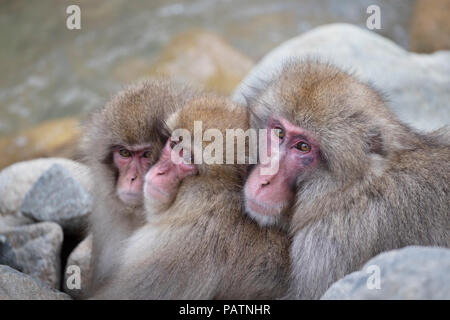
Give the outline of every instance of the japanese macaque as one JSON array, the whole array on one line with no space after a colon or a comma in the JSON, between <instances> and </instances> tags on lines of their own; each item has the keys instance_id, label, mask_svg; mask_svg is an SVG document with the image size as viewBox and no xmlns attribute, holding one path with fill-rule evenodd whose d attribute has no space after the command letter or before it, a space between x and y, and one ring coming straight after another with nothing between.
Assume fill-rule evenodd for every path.
<instances>
[{"instance_id":1,"label":"japanese macaque","mask_svg":"<svg viewBox=\"0 0 450 320\"><path fill-rule=\"evenodd\" d=\"M289 269L289 237L277 228L261 228L244 213L242 190L246 168L245 164L221 164L198 160L195 149L206 150L211 142L176 136L172 135L162 151L158 162L150 169L145 178L144 195L148 223L128 239L121 266L116 275L98 291L94 298L99 299L269 299L284 296L288 287ZM234 106L224 98L204 97L191 102L168 119L167 125L172 130L180 128L186 129L193 138L194 121L201 121L206 138L209 129L215 130L224 136L227 129L241 129L245 131L249 126L247 109ZM193 156L194 161L179 161L181 157L187 160ZM213 151L218 152L222 146Z\"/></svg>"},{"instance_id":2,"label":"japanese macaque","mask_svg":"<svg viewBox=\"0 0 450 320\"><path fill-rule=\"evenodd\" d=\"M90 228L93 235L92 274L91 278L90 291L94 292L111 274L116 266L117 256L120 256L123 241L136 229L145 223L145 216L143 208L143 185L144 177L149 168L157 161L160 151L169 137L169 133L164 124L167 117L178 109L193 97L196 93L188 87L180 84L176 84L164 79L153 79L144 81L126 88L110 100L103 109L93 115L85 127L85 133L82 143L82 148L87 162L92 172L94 184L95 207L90 219Z\"/></svg>"},{"instance_id":3,"label":"japanese macaque","mask_svg":"<svg viewBox=\"0 0 450 320\"><path fill-rule=\"evenodd\" d=\"M269 156L278 158L279 170L271 175L260 174L265 165L259 164L254 167L244 186L246 212L262 225L281 224L288 225L293 241L290 252L292 267L292 283L288 298L319 299L331 284L345 275L359 269L367 260L381 252L410 245L450 246L450 154L449 139L445 129L429 135L418 133L399 121L388 109L382 96L371 87L359 81L353 76L330 65L317 62L287 62L280 76L247 100L252 113L251 122L253 127L271 129L268 133L268 143L279 144L279 151Z\"/></svg>"}]
</instances>

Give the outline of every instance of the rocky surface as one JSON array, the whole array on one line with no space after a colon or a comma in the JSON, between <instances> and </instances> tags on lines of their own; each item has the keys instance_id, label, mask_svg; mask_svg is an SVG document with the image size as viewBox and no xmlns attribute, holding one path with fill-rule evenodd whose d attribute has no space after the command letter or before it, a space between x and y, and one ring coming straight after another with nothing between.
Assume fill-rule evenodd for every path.
<instances>
[{"instance_id":1,"label":"rocky surface","mask_svg":"<svg viewBox=\"0 0 450 320\"><path fill-rule=\"evenodd\" d=\"M72 158L76 158L78 154L76 147L80 135L79 120L75 118L63 118L61 119L48 121L31 128L22 131L16 134L8 136L0 137L0 149L4 151L0 161L0 169L5 167L15 162L41 157L54 156Z\"/></svg>"},{"instance_id":2,"label":"rocky surface","mask_svg":"<svg viewBox=\"0 0 450 320\"><path fill-rule=\"evenodd\" d=\"M51 167L56 164L61 166L68 170L73 177L87 190L92 190L92 182L89 170L86 166L71 160L60 158L44 158L20 162L3 169L0 173L0 231L2 227L26 224L33 222L33 219L23 216L20 210L21 205L32 186L37 182L41 175Z\"/></svg>"},{"instance_id":3,"label":"rocky surface","mask_svg":"<svg viewBox=\"0 0 450 320\"><path fill-rule=\"evenodd\" d=\"M0 265L7 265L17 270L21 271L21 268L17 263L16 255L11 245L5 236L1 235L0 236Z\"/></svg>"},{"instance_id":4,"label":"rocky surface","mask_svg":"<svg viewBox=\"0 0 450 320\"><path fill-rule=\"evenodd\" d=\"M348 24L333 24L319 27L285 42L265 56L252 70L232 95L235 101L245 104L244 94L251 96L254 87L258 88L262 86L263 81L268 81L278 72L282 63L287 60L304 60L310 58L330 62L346 70L350 70L358 76L361 80L369 82L387 94L390 108L404 121L421 130L431 130L450 124L450 76L450 51L443 51L428 55L415 54L406 51L391 41L372 32Z\"/></svg>"},{"instance_id":5,"label":"rocky surface","mask_svg":"<svg viewBox=\"0 0 450 320\"><path fill-rule=\"evenodd\" d=\"M30 276L13 269L7 266L0 265L0 300L71 300L70 296L66 294L53 289L49 287L45 284L37 280Z\"/></svg>"},{"instance_id":6,"label":"rocky surface","mask_svg":"<svg viewBox=\"0 0 450 320\"><path fill-rule=\"evenodd\" d=\"M80 234L87 227L87 219L92 210L93 201L91 196L83 187L79 182L72 177L69 171L59 164L53 164L49 169L42 174L26 195L20 209L23 215L36 221L52 221L57 223L62 226L65 231L71 234Z\"/></svg>"},{"instance_id":7,"label":"rocky surface","mask_svg":"<svg viewBox=\"0 0 450 320\"><path fill-rule=\"evenodd\" d=\"M67 261L66 269L64 275L64 281L63 286L64 292L68 293L72 297L78 299L82 298L86 293L87 285L89 282L91 269L90 268L91 255L92 247L92 235L89 235L73 250ZM74 274L74 271L72 271L73 265L79 268L81 278L80 285L79 289L75 287L71 290L68 286L68 281L71 282L70 276Z\"/></svg>"},{"instance_id":8,"label":"rocky surface","mask_svg":"<svg viewBox=\"0 0 450 320\"><path fill-rule=\"evenodd\" d=\"M61 273L60 267L61 263L60 258L61 247L63 239L63 233L61 227L57 224L50 222L45 222L24 226L20 226L8 228L1 231L2 236L4 236L10 244L16 257L16 263L20 268L21 271L38 279L54 288L59 288Z\"/></svg>"},{"instance_id":9,"label":"rocky surface","mask_svg":"<svg viewBox=\"0 0 450 320\"><path fill-rule=\"evenodd\" d=\"M450 275L448 271L450 270L450 249L434 247L423 247L414 246L382 253L368 261L361 270L348 275L331 286L323 296L322 299L450 299ZM373 277L374 273L370 266L375 266L379 268L380 273L380 286L377 290L373 282L368 286L368 281L373 281L369 277Z\"/></svg>"},{"instance_id":10,"label":"rocky surface","mask_svg":"<svg viewBox=\"0 0 450 320\"><path fill-rule=\"evenodd\" d=\"M411 51L425 53L429 53L440 50L450 50L450 1L446 0L417 0L414 7L414 11L411 24L410 41Z\"/></svg>"}]
</instances>

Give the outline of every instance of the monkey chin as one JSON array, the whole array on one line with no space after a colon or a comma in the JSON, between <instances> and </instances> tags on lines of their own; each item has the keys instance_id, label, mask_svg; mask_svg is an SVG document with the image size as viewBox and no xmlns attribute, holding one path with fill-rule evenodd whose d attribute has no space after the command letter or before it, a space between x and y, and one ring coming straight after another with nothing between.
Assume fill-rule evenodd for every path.
<instances>
[{"instance_id":1,"label":"monkey chin","mask_svg":"<svg viewBox=\"0 0 450 320\"><path fill-rule=\"evenodd\" d=\"M262 227L265 227L279 225L281 224L281 216L286 206L283 202L281 205L271 206L265 205L254 200L246 197L245 204L245 209L248 215L254 220Z\"/></svg>"},{"instance_id":2,"label":"monkey chin","mask_svg":"<svg viewBox=\"0 0 450 320\"><path fill-rule=\"evenodd\" d=\"M123 192L118 192L117 195L122 202L126 205L133 207L141 206L143 201L141 193L127 192L125 192L121 191Z\"/></svg>"}]
</instances>

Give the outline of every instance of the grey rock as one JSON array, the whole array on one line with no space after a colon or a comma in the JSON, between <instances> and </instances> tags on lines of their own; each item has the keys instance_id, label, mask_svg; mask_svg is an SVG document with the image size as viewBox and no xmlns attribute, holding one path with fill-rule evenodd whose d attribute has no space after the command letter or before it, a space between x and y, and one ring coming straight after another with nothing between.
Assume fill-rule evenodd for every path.
<instances>
[{"instance_id":1,"label":"grey rock","mask_svg":"<svg viewBox=\"0 0 450 320\"><path fill-rule=\"evenodd\" d=\"M418 129L427 131L437 129L450 123L450 51L440 51L433 54L418 54L407 52L390 40L370 31L349 24L331 24L314 29L299 36L287 41L271 51L258 63L236 89L233 95L233 101L246 105L244 96L252 96L256 88L261 88L265 82L274 78L278 73L283 62L290 60L300 61L313 58L320 61L332 63L342 69L353 72L359 79L371 83L387 95L390 108L403 121Z\"/></svg>"},{"instance_id":2,"label":"grey rock","mask_svg":"<svg viewBox=\"0 0 450 320\"><path fill-rule=\"evenodd\" d=\"M17 262L15 253L11 245L4 235L0 235L0 265L6 265L11 267L17 270L21 271L21 269Z\"/></svg>"},{"instance_id":3,"label":"grey rock","mask_svg":"<svg viewBox=\"0 0 450 320\"><path fill-rule=\"evenodd\" d=\"M8 240L14 252L16 258L16 262L21 271L38 279L52 287L59 288L61 274L60 255L63 238L63 233L61 227L57 224L50 222L43 222L43 223L21 226L11 227L2 231L2 235Z\"/></svg>"},{"instance_id":4,"label":"grey rock","mask_svg":"<svg viewBox=\"0 0 450 320\"><path fill-rule=\"evenodd\" d=\"M83 187L79 182L72 177L69 171L59 164L54 164L46 171L41 176L26 195L20 210L24 216L31 218L37 221L52 221L61 225L65 231L71 234L80 234L85 228L87 224L87 219L92 209L92 197Z\"/></svg>"},{"instance_id":5,"label":"grey rock","mask_svg":"<svg viewBox=\"0 0 450 320\"><path fill-rule=\"evenodd\" d=\"M450 299L450 249L434 247L426 247L413 246L382 253L368 261L361 270L350 274L333 284L320 299L330 299L335 300L346 299L387 299L391 300L404 299ZM380 289L373 288L369 289L367 283L374 284L373 279L374 274L373 265L380 271Z\"/></svg>"},{"instance_id":6,"label":"grey rock","mask_svg":"<svg viewBox=\"0 0 450 320\"><path fill-rule=\"evenodd\" d=\"M17 271L7 266L0 265L0 300L71 300L70 296L49 287L45 284L23 273Z\"/></svg>"},{"instance_id":7,"label":"grey rock","mask_svg":"<svg viewBox=\"0 0 450 320\"><path fill-rule=\"evenodd\" d=\"M26 195L42 174L55 164L59 164L68 170L75 179L90 193L93 188L93 181L91 177L89 168L82 164L68 159L60 158L43 158L20 162L18 162L0 171L0 230L5 227L21 225L33 223L33 219L22 215L20 211L20 207Z\"/></svg>"},{"instance_id":8,"label":"grey rock","mask_svg":"<svg viewBox=\"0 0 450 320\"><path fill-rule=\"evenodd\" d=\"M90 280L91 270L91 263L92 241L92 235L90 235L81 242L78 245L72 252L69 257L67 261L66 268L64 275L63 291L69 294L72 298L79 299L85 297L87 292L88 286ZM73 278L78 271L80 276L79 288L73 286L75 283ZM72 289L68 287L69 283L72 284ZM77 269L73 269L75 266Z\"/></svg>"}]
</instances>

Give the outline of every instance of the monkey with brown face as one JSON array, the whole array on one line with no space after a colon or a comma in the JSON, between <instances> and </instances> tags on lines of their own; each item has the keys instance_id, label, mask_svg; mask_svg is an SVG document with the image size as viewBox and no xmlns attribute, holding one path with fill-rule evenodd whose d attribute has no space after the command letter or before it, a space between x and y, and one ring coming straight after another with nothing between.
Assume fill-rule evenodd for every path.
<instances>
[{"instance_id":1,"label":"monkey with brown face","mask_svg":"<svg viewBox=\"0 0 450 320\"><path fill-rule=\"evenodd\" d=\"M247 100L252 113L252 127L268 129L268 142L279 145L279 151L269 156L278 158L279 169L275 174L262 175L263 164L256 165L245 184L246 208L251 217L263 225L281 223L289 226L293 241L291 249L292 279L290 297L313 299L319 298L331 284L345 275L360 268L367 260L381 252L411 245L450 246L450 149L445 130L427 135L418 133L399 121L388 109L382 97L377 91L348 74L330 65L313 62L288 62L277 78Z\"/></svg>"},{"instance_id":2,"label":"monkey with brown face","mask_svg":"<svg viewBox=\"0 0 450 320\"><path fill-rule=\"evenodd\" d=\"M95 207L90 219L90 230L93 234L92 275L91 291L95 292L102 282L109 277L117 266L116 261L122 247L122 243L132 232L145 223L145 215L143 209L143 197L142 193L144 176L148 170L156 161L160 151L168 137L168 132L165 128L164 122L169 115L177 110L196 94L192 89L180 84L176 84L164 79L144 81L126 88L115 96L102 110L93 114L86 126L85 134L83 138L82 145L86 160L92 172L94 184Z\"/></svg>"},{"instance_id":3,"label":"monkey with brown face","mask_svg":"<svg viewBox=\"0 0 450 320\"><path fill-rule=\"evenodd\" d=\"M158 162L150 169L145 178L144 195L148 223L128 239L120 270L93 298L102 299L267 299L281 297L287 292L289 271L289 243L287 235L276 228L261 228L243 213L242 190L246 164L197 163L195 149L205 147L208 143L195 141L185 138L181 142L184 147L177 151L178 142L170 138L162 151ZM212 97L205 97L193 101L171 117L167 123L171 130L178 128L188 129L192 137L194 121L202 121L202 130L217 129L225 136L225 129L249 129L247 109L234 106L226 100ZM194 163L179 160L194 153Z\"/></svg>"}]
</instances>

